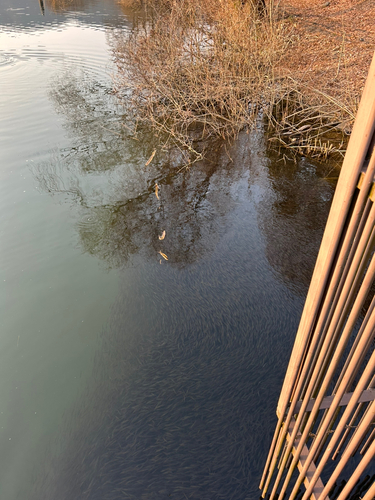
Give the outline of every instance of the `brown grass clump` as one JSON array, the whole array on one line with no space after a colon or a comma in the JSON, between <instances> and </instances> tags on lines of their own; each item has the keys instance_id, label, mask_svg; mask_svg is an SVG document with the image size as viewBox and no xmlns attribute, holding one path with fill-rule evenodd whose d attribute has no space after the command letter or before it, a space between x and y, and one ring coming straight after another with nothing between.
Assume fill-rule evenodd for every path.
<instances>
[{"instance_id":1,"label":"brown grass clump","mask_svg":"<svg viewBox=\"0 0 375 500\"><path fill-rule=\"evenodd\" d=\"M130 37L117 37L114 51L118 69L116 89L139 121L149 123L159 132L167 133L167 137L200 157L202 140L213 136L226 138L235 136L243 127L252 127L262 119L267 124L271 140L295 152L324 158L333 153L343 153L345 146L345 133L349 133L355 116L358 99L347 85L337 85L342 79L343 59L326 80L311 77L311 72L295 70L301 63L304 41L293 16L280 9L278 2L266 2L267 10L263 8L263 2L231 0L150 0L139 3L143 8L143 20L136 25ZM311 59L311 45L307 57Z\"/></svg>"},{"instance_id":2,"label":"brown grass clump","mask_svg":"<svg viewBox=\"0 0 375 500\"><path fill-rule=\"evenodd\" d=\"M140 120L151 124L160 132L164 132L175 142L197 152L196 142L213 136L234 137L244 126L253 126L260 113L269 114L279 79L278 69L289 42L288 34L282 21L276 21L274 9L269 9L266 16L260 16L257 6L249 2L243 4L234 0L207 0L203 3L199 0L156 0L147 3L148 15L146 21L136 26L129 38L120 37L115 43L115 56L119 72L116 84L118 92L127 96L126 102Z\"/></svg>"},{"instance_id":3,"label":"brown grass clump","mask_svg":"<svg viewBox=\"0 0 375 500\"><path fill-rule=\"evenodd\" d=\"M343 152L352 128L363 88L373 54L375 38L374 22L375 4L370 0L334 0L327 2L316 0L282 0L280 4L285 22L292 26L292 42L283 61L284 73L288 78L283 82L287 89L289 79L292 89L280 94L276 113L272 121L277 139L299 153L308 153L324 157L333 152ZM331 132L336 131L335 138Z\"/></svg>"},{"instance_id":4,"label":"brown grass clump","mask_svg":"<svg viewBox=\"0 0 375 500\"><path fill-rule=\"evenodd\" d=\"M275 95L272 112L267 116L270 133L269 140L277 143L299 154L325 159L332 154L343 155L345 151L348 136L355 118L355 110L340 99L308 85L303 82L288 77L284 79L282 88Z\"/></svg>"},{"instance_id":5,"label":"brown grass clump","mask_svg":"<svg viewBox=\"0 0 375 500\"><path fill-rule=\"evenodd\" d=\"M319 0L115 0L129 16L130 9L134 10L134 26L132 33L116 30L110 35L118 70L115 87L136 123L142 122L155 128L159 134L198 156L210 137L222 138L235 137L240 129L264 122L267 126L270 140L295 152L324 158L333 153L343 153L351 130L372 55L375 38L373 23L375 4L370 0L334 0L323 3ZM76 10L83 7L84 0L45 0L51 10Z\"/></svg>"},{"instance_id":6,"label":"brown grass clump","mask_svg":"<svg viewBox=\"0 0 375 500\"><path fill-rule=\"evenodd\" d=\"M121 7L128 8L136 8L140 6L141 6L141 2L138 0L117 0L117 2Z\"/></svg>"}]
</instances>

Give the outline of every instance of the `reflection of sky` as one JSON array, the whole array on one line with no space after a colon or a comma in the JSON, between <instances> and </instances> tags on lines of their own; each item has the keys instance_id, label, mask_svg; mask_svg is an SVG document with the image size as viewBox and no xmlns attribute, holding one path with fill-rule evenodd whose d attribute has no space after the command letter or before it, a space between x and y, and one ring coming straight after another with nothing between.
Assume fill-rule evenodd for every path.
<instances>
[{"instance_id":1,"label":"reflection of sky","mask_svg":"<svg viewBox=\"0 0 375 500\"><path fill-rule=\"evenodd\" d=\"M86 28L74 20L60 25L58 30L39 30L35 31L14 33L6 32L0 33L0 55L2 58L0 65L15 64L19 61L26 61L32 59L36 59L42 65L46 59L53 59L55 64L62 60L69 62L69 58L73 58L72 62L84 63L90 69L103 69L103 64L107 55L107 49L105 45L105 36L102 30L100 34L96 31L92 30L89 26ZM12 60L6 61L9 56Z\"/></svg>"},{"instance_id":2,"label":"reflection of sky","mask_svg":"<svg viewBox=\"0 0 375 500\"><path fill-rule=\"evenodd\" d=\"M56 117L49 121L48 132L45 128L45 114L50 112L50 104L47 100L46 89L57 74L74 72L74 68L89 72L95 81L109 82L114 69L110 63L109 52L105 33L106 27L127 26L128 22L119 10L115 2L86 2L85 7L86 13L76 13L56 14L46 10L46 16L42 15L37 0L31 3L25 0L6 1L0 0L0 26L4 27L0 32L0 78L1 82L0 103L0 130L4 146L1 154L7 158L6 149L17 143L15 139L18 134L27 134L30 141L43 143L52 135Z\"/></svg>"},{"instance_id":3,"label":"reflection of sky","mask_svg":"<svg viewBox=\"0 0 375 500\"><path fill-rule=\"evenodd\" d=\"M0 342L0 400L2 404L0 418L0 499L28 498L33 466L43 464L46 442L58 426L62 415L74 402L91 373L92 359L97 346L97 338L117 292L117 276L102 271L91 256L85 256L77 245L77 236L73 222L75 212L67 196L53 198L39 191L32 167L57 156L55 152L72 148L72 138L65 132L64 121L56 112L48 94L55 78L64 74L83 71L90 74L94 81L110 82L108 52L104 25L99 30L88 15L80 27L78 16L41 15L38 2L12 1L11 8L24 10L6 10L10 4L0 2L0 200L0 315L2 319Z\"/></svg>"},{"instance_id":4,"label":"reflection of sky","mask_svg":"<svg viewBox=\"0 0 375 500\"><path fill-rule=\"evenodd\" d=\"M20 150L19 135L32 146L47 144L51 146L54 142L53 137L61 126L55 114L51 115L51 106L46 91L54 75L70 70L77 66L90 71L96 78L109 79L108 52L105 40L105 32L77 26L73 24L65 24L60 31L43 31L33 32L33 37L28 33L21 33L14 36L4 33L0 33L0 75L2 92L0 94L0 133L2 145L1 154L5 159L9 160L8 151L11 157L14 149ZM61 134L54 137L62 138ZM45 119L50 116L49 120Z\"/></svg>"},{"instance_id":5,"label":"reflection of sky","mask_svg":"<svg viewBox=\"0 0 375 500\"><path fill-rule=\"evenodd\" d=\"M119 26L128 25L126 18L122 16L122 13L117 3L111 0L91 1L81 2L79 9L74 9L74 1L70 12L62 13L51 12L48 7L48 2L44 2L45 6L44 16L42 15L39 2L38 0L0 0L0 26L3 26L10 30L24 31L22 30L50 28L52 24L56 26L65 23L67 19L76 19L87 24L100 27L104 25L113 26Z\"/></svg>"}]
</instances>

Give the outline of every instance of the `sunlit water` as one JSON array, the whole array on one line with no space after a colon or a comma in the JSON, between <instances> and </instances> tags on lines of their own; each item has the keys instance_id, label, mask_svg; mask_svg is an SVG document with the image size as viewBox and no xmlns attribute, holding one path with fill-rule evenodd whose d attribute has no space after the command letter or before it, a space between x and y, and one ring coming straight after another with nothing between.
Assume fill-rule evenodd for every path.
<instances>
[{"instance_id":1,"label":"sunlit water","mask_svg":"<svg viewBox=\"0 0 375 500\"><path fill-rule=\"evenodd\" d=\"M213 147L206 162L185 170L178 155L158 152L149 166L144 166L157 143L150 132L132 139L123 126L122 110L112 91L112 76L117 72L110 55L115 33L129 30L130 20L112 1L74 3L68 12L55 14L46 2L43 14L38 2L0 0L0 170L1 284L0 385L0 500L49 499L257 499L258 485L274 425L277 399L334 188L325 178L330 169L305 160L295 163L268 153L262 133L243 134L234 145Z\"/></svg>"}]
</instances>

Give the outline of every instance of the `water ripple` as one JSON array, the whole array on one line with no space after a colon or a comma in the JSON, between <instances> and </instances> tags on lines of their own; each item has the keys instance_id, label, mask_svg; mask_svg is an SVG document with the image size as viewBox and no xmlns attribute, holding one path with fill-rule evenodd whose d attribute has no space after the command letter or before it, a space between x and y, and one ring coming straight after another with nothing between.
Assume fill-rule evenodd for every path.
<instances>
[{"instance_id":1,"label":"water ripple","mask_svg":"<svg viewBox=\"0 0 375 500\"><path fill-rule=\"evenodd\" d=\"M20 58L20 57L15 54L3 52L0 52L0 68L4 66L7 66L16 64Z\"/></svg>"}]
</instances>

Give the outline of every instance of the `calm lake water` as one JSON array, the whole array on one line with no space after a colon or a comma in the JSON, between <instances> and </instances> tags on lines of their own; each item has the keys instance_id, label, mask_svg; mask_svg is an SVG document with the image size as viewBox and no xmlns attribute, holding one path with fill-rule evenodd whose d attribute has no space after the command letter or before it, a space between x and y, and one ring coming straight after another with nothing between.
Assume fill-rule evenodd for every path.
<instances>
[{"instance_id":1,"label":"calm lake water","mask_svg":"<svg viewBox=\"0 0 375 500\"><path fill-rule=\"evenodd\" d=\"M37 0L0 0L0 153L1 157L0 212L1 248L0 421L0 500L162 499L259 499L258 485L274 426L277 400L334 189L331 168L308 160L288 161L269 151L261 131L241 135L235 145L213 145L207 160L186 170L176 152L158 152L149 166L144 165L157 145L152 133L145 131L133 139L124 126L123 111L111 88L116 69L112 60L113 40L130 29L132 16L110 0L74 2L67 11L54 11L52 0L41 5ZM155 195L155 182L159 185L159 201Z\"/></svg>"}]
</instances>

